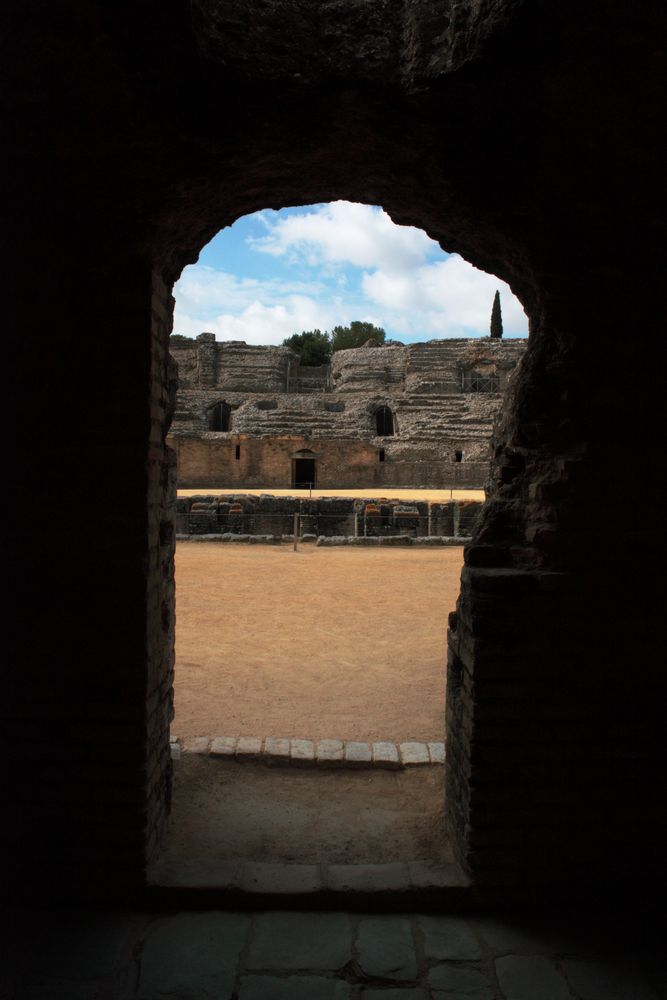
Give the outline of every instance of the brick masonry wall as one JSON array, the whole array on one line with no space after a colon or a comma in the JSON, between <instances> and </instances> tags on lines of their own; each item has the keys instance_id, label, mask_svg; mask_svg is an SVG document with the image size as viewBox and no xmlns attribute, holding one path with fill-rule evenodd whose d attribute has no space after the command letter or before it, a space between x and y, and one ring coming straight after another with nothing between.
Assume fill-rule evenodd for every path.
<instances>
[{"instance_id":1,"label":"brick masonry wall","mask_svg":"<svg viewBox=\"0 0 667 1000\"><path fill-rule=\"evenodd\" d=\"M377 440L373 443L352 439L313 439L301 436L255 438L231 433L198 437L169 436L168 441L176 453L179 486L190 487L288 488L292 486L292 461L297 452L304 449L314 452L316 459L316 485L322 488L393 487L483 487L489 475L489 464L485 461L455 463L451 459L443 460L442 453L453 454L453 448L420 446L408 448L390 438ZM379 461L379 448L384 447L385 461ZM237 445L240 449L240 458L235 459Z\"/></svg>"}]
</instances>

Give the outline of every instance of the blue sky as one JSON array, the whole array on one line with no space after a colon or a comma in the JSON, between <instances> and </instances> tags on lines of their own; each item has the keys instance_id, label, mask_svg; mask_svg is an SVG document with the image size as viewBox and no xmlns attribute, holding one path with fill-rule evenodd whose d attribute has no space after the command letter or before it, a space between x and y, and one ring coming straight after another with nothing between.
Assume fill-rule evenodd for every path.
<instances>
[{"instance_id":1,"label":"blue sky","mask_svg":"<svg viewBox=\"0 0 667 1000\"><path fill-rule=\"evenodd\" d=\"M209 330L220 340L244 340L250 344L278 344L293 333L316 328L324 330L356 320L367 320L385 328L388 337L407 343L437 338L487 336L494 292L500 290L505 336L527 336L527 319L520 304L504 282L473 267L457 255L448 255L420 229L395 225L381 208L340 201L313 206L264 211L243 217L217 235L202 251L196 264L185 268L174 290L176 301L174 332L192 337Z\"/></svg>"}]
</instances>

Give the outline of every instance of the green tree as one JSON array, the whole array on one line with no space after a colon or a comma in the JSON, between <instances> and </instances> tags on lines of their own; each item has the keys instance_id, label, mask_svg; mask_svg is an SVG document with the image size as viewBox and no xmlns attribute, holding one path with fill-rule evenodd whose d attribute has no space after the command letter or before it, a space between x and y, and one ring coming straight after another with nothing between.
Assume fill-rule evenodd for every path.
<instances>
[{"instance_id":1,"label":"green tree","mask_svg":"<svg viewBox=\"0 0 667 1000\"><path fill-rule=\"evenodd\" d=\"M283 341L283 345L288 347L298 354L302 365L307 366L317 366L329 363L331 352L331 346L329 334L316 329L311 331L304 331L298 334L294 334Z\"/></svg>"},{"instance_id":2,"label":"green tree","mask_svg":"<svg viewBox=\"0 0 667 1000\"><path fill-rule=\"evenodd\" d=\"M494 297L491 315L490 328L490 334L491 338L501 339L503 335L503 326L499 291L497 290Z\"/></svg>"},{"instance_id":3,"label":"green tree","mask_svg":"<svg viewBox=\"0 0 667 1000\"><path fill-rule=\"evenodd\" d=\"M352 321L348 327L336 326L331 332L331 346L332 352L340 350L360 347L370 339L380 344L385 341L386 334L384 329L375 326L371 323L360 321Z\"/></svg>"}]
</instances>

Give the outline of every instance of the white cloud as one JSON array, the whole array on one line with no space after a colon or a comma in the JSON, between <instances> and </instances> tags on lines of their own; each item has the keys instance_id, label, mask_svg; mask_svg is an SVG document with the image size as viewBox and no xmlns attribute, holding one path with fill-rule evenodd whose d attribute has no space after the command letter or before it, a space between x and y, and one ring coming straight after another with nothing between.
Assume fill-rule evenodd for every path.
<instances>
[{"instance_id":1,"label":"white cloud","mask_svg":"<svg viewBox=\"0 0 667 1000\"><path fill-rule=\"evenodd\" d=\"M527 332L527 319L521 305L505 282L474 267L457 255L451 255L446 260L424 265L402 273L380 269L364 275L362 281L363 291L385 317L385 322L405 336L417 335L425 337L439 336L443 337L479 335L488 335L491 308L495 291L500 290L504 329L507 334L521 335Z\"/></svg>"},{"instance_id":2,"label":"white cloud","mask_svg":"<svg viewBox=\"0 0 667 1000\"><path fill-rule=\"evenodd\" d=\"M396 226L385 212L372 206L335 202L302 214L263 212L258 216L268 235L251 240L252 247L276 258L265 279L247 278L199 264L186 268L175 289L176 304L174 331L192 337L208 329L220 339L244 340L252 344L279 344L288 335L307 329L327 329L356 320L366 320L385 327L389 336L411 341L443 337L488 335L491 307L496 289L500 290L505 334L515 336L527 333L527 319L520 304L504 282L477 269L455 254L443 258L437 245L418 229ZM291 271L287 266L292 256L299 267Z\"/></svg>"},{"instance_id":3,"label":"white cloud","mask_svg":"<svg viewBox=\"0 0 667 1000\"><path fill-rule=\"evenodd\" d=\"M411 227L396 225L382 208L343 201L337 201L319 206L305 214L260 213L260 218L267 231L267 236L250 238L248 242L253 249L276 256L287 255L310 266L335 265L350 265L363 268L405 269L417 266L440 248L421 230Z\"/></svg>"}]
</instances>

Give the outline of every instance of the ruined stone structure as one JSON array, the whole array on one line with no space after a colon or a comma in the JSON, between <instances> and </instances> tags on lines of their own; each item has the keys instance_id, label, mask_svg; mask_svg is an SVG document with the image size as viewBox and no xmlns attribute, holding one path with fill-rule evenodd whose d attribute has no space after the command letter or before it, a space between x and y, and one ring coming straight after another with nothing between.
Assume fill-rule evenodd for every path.
<instances>
[{"instance_id":1,"label":"ruined stone structure","mask_svg":"<svg viewBox=\"0 0 667 1000\"><path fill-rule=\"evenodd\" d=\"M4 558L8 576L3 687L3 873L21 899L35 901L34 891L126 895L143 888L160 847L170 802L170 725L174 630L172 456L165 443L174 405L175 374L169 363L174 281L218 230L252 211L343 198L382 205L395 222L420 226L445 248L508 281L529 314L530 340L494 430L492 487L466 553L458 610L450 622L445 765L447 829L459 865L476 894L518 898L593 898L658 887L664 867L664 608L660 593L664 504L653 434L663 426L664 272L662 140L665 12L662 4L495 0L355 2L148 0L139 4L6 1L2 6L5 129L3 298L7 372L4 418L8 488Z\"/></svg>"},{"instance_id":2,"label":"ruined stone structure","mask_svg":"<svg viewBox=\"0 0 667 1000\"><path fill-rule=\"evenodd\" d=\"M178 368L179 389L168 443L176 450L178 483L185 486L295 487L313 485L330 488L383 486L483 486L488 476L492 425L510 374L525 351L526 340L468 339L437 340L407 346L370 344L358 349L335 352L330 366L300 367L298 357L287 347L253 347L241 342L215 342L214 334L202 333L195 341L173 336L169 348Z\"/></svg>"},{"instance_id":3,"label":"ruined stone structure","mask_svg":"<svg viewBox=\"0 0 667 1000\"><path fill-rule=\"evenodd\" d=\"M481 502L472 500L441 502L415 501L408 502L386 498L308 498L225 494L221 496L199 495L178 498L176 502L176 531L179 538L226 535L231 540L235 537L253 538L259 536L271 541L279 541L295 532L294 516L298 516L296 527L297 537L305 537L311 540L335 537L348 538L433 541L445 538L460 545L470 536L481 507Z\"/></svg>"}]
</instances>

